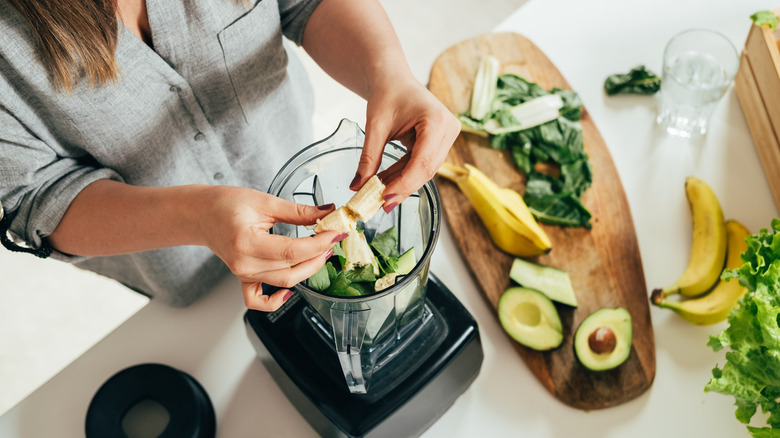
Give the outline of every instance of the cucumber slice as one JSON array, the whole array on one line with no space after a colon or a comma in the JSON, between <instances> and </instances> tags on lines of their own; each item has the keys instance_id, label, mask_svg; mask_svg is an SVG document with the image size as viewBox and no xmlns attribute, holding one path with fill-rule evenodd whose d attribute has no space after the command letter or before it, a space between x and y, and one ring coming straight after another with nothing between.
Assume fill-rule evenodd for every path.
<instances>
[{"instance_id":1,"label":"cucumber slice","mask_svg":"<svg viewBox=\"0 0 780 438\"><path fill-rule=\"evenodd\" d=\"M576 308L578 304L569 276L567 272L550 266L546 266L516 258L514 261L509 274L510 278L522 286L540 291L550 299Z\"/></svg>"},{"instance_id":2,"label":"cucumber slice","mask_svg":"<svg viewBox=\"0 0 780 438\"><path fill-rule=\"evenodd\" d=\"M400 256L397 261L397 267L396 272L400 275L405 275L409 273L415 266L417 261L415 255L414 246Z\"/></svg>"}]
</instances>

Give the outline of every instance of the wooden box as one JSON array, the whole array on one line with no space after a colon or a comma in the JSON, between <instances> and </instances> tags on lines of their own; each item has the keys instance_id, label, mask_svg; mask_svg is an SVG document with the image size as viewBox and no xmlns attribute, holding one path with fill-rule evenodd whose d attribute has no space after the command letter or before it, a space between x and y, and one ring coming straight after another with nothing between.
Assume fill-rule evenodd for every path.
<instances>
[{"instance_id":1,"label":"wooden box","mask_svg":"<svg viewBox=\"0 0 780 438\"><path fill-rule=\"evenodd\" d=\"M780 210L780 28L774 32L767 26L752 25L745 43L741 56L739 69L735 79L735 89L774 199L776 205ZM776 15L780 15L780 9L774 11Z\"/></svg>"}]
</instances>

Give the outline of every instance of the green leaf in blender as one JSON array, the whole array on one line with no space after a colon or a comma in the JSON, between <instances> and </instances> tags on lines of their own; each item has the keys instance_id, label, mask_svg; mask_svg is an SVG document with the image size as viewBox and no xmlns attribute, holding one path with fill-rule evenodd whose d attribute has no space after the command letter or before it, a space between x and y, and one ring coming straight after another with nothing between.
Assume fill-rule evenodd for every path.
<instances>
[{"instance_id":1,"label":"green leaf in blender","mask_svg":"<svg viewBox=\"0 0 780 438\"><path fill-rule=\"evenodd\" d=\"M330 295L343 296L357 296L361 295L361 291L352 286L352 282L347 278L346 271L340 271L325 292Z\"/></svg>"},{"instance_id":2,"label":"green leaf in blender","mask_svg":"<svg viewBox=\"0 0 780 438\"><path fill-rule=\"evenodd\" d=\"M308 283L309 287L318 291L324 291L331 285L331 281L329 275L328 265L332 265L330 262L326 262L315 274L308 278Z\"/></svg>"},{"instance_id":3,"label":"green leaf in blender","mask_svg":"<svg viewBox=\"0 0 780 438\"><path fill-rule=\"evenodd\" d=\"M374 272L373 265L370 264L362 266L349 270L343 271L347 279L351 282L372 282L376 281L376 276Z\"/></svg>"},{"instance_id":4,"label":"green leaf in blender","mask_svg":"<svg viewBox=\"0 0 780 438\"><path fill-rule=\"evenodd\" d=\"M397 249L398 241L398 232L396 227L393 226L380 233L375 235L370 244L376 253L385 257L398 257L399 254Z\"/></svg>"},{"instance_id":5,"label":"green leaf in blender","mask_svg":"<svg viewBox=\"0 0 780 438\"><path fill-rule=\"evenodd\" d=\"M340 241L333 248L334 252L333 256L337 257L338 258L339 266L343 267L346 263L346 256L344 252Z\"/></svg>"}]
</instances>

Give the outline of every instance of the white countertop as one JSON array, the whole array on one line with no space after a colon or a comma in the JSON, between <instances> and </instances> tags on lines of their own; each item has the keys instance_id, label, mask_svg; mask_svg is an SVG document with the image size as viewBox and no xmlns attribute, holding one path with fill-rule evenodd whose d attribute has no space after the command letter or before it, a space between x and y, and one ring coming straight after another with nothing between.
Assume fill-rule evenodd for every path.
<instances>
[{"instance_id":1,"label":"white countertop","mask_svg":"<svg viewBox=\"0 0 780 438\"><path fill-rule=\"evenodd\" d=\"M685 177L693 174L708 182L720 198L726 217L740 220L754 233L778 216L733 87L716 108L710 133L698 142L667 138L654 126L655 102L652 97L625 96L605 97L601 87L606 76L643 63L660 74L662 47L673 34L692 26L720 30L741 50L748 30L750 13L778 6L769 1L658 0L652 3L614 0L531 0L495 30L521 32L543 50L581 96L609 148L622 179L635 222L648 289L673 282L687 263L691 226L683 186ZM705 345L710 334L718 333L726 324L704 327L690 325L668 310L651 308L656 343L657 369L654 385L638 399L613 408L589 412L569 408L552 397L529 372L498 323L492 308L476 289L446 225L431 263L431 271L443 281L478 321L485 357L479 377L447 413L424 434L427 438L481 436L577 437L747 437L746 429L734 417L733 399L719 394L704 394L703 388L714 365L723 363L722 353L714 353ZM173 309L153 301L0 419L0 437L83 437L85 413L92 396L108 377L129 366L146 362L159 362L186 371L203 384L216 408L219 437L273 436L278 437L307 437L316 435L273 382L248 341L242 319L244 308L237 281L227 277L210 295L187 309Z\"/></svg>"}]
</instances>

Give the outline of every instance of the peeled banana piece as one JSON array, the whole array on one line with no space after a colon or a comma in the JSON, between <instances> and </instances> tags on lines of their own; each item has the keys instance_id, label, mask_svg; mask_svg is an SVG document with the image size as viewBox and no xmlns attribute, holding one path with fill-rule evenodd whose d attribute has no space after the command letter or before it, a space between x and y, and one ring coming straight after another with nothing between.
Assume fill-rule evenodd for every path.
<instances>
[{"instance_id":1,"label":"peeled banana piece","mask_svg":"<svg viewBox=\"0 0 780 438\"><path fill-rule=\"evenodd\" d=\"M654 291L651 298L652 304L673 310L686 320L695 324L704 325L716 324L726 319L739 300L748 291L736 278L725 281L721 280L713 290L701 297L684 300L669 300L661 290ZM736 269L742 266L743 262L740 255L747 250L746 237L750 235L749 230L742 224L734 220L730 220L725 223L728 241L726 269Z\"/></svg>"},{"instance_id":2,"label":"peeled banana piece","mask_svg":"<svg viewBox=\"0 0 780 438\"><path fill-rule=\"evenodd\" d=\"M502 188L483 173L473 166L466 164L462 167L445 162L438 172L438 174L456 183L461 191L465 195L485 226L495 244L502 250L510 254L521 257L529 257L549 253L552 246L550 239L531 214L519 193L507 188Z\"/></svg>"},{"instance_id":3,"label":"peeled banana piece","mask_svg":"<svg viewBox=\"0 0 780 438\"><path fill-rule=\"evenodd\" d=\"M367 222L374 216L384 203L383 194L385 186L375 174L366 182L360 190L355 193L345 206L340 207L323 218L318 220L314 228L315 233L331 230L337 231L345 233L356 229L357 219Z\"/></svg>"},{"instance_id":4,"label":"peeled banana piece","mask_svg":"<svg viewBox=\"0 0 780 438\"><path fill-rule=\"evenodd\" d=\"M375 174L367 181L359 191L355 193L347 203L346 208L353 212L358 219L364 222L369 221L378 211L382 206L384 202L383 194L385 186Z\"/></svg>"},{"instance_id":5,"label":"peeled banana piece","mask_svg":"<svg viewBox=\"0 0 780 438\"><path fill-rule=\"evenodd\" d=\"M703 294L713 287L718 280L723 270L726 256L727 239L726 234L726 227L721 206L714 192L705 182L695 177L687 177L685 184L686 195L690 207L693 223L693 232L691 250L688 264L685 270L675 283L659 290L665 295L678 293L686 297L693 297Z\"/></svg>"}]
</instances>

